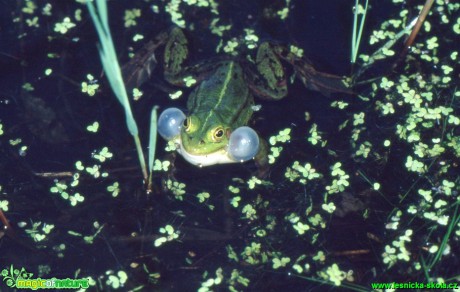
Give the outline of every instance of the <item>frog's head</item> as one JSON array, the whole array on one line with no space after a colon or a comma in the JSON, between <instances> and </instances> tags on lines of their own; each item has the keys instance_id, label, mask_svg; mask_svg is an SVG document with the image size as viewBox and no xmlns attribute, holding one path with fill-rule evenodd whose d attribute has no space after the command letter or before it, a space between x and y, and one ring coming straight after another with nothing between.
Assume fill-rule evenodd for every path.
<instances>
[{"instance_id":1,"label":"frog's head","mask_svg":"<svg viewBox=\"0 0 460 292\"><path fill-rule=\"evenodd\" d=\"M221 150L225 150L229 142L229 138L232 131L232 128L224 123L217 117L209 115L201 117L201 115L189 115L184 121L181 131L181 138L182 146L187 153L194 155L204 155L214 153Z\"/></svg>"},{"instance_id":2,"label":"frog's head","mask_svg":"<svg viewBox=\"0 0 460 292\"><path fill-rule=\"evenodd\" d=\"M246 126L240 127L233 131L231 126L226 124L219 115L207 112L194 114L186 117L183 112L176 108L168 108L160 116L158 120L158 131L160 135L168 141L172 141L176 144L177 150L186 160L195 165L204 166L227 163L242 162L253 158L259 150L259 139L257 133L252 129Z\"/></svg>"}]
</instances>

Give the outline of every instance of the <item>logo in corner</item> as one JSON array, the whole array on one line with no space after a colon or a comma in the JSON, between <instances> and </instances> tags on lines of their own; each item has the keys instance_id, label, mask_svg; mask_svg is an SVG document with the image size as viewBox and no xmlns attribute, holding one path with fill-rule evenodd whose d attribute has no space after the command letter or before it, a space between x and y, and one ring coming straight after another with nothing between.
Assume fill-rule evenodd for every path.
<instances>
[{"instance_id":1,"label":"logo in corner","mask_svg":"<svg viewBox=\"0 0 460 292\"><path fill-rule=\"evenodd\" d=\"M12 265L9 266L11 267L7 268L6 268L1 271L1 275L3 278L3 282L6 282L6 285L11 288L16 288L17 279L18 280L24 280L31 279L33 275L33 273L28 273L25 269L25 268L18 269L16 268Z\"/></svg>"}]
</instances>

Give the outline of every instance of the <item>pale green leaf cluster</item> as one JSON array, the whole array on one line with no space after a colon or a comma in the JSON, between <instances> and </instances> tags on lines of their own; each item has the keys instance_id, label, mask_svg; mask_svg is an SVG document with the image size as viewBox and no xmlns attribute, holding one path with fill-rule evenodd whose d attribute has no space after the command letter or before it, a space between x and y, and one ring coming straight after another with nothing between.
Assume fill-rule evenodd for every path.
<instances>
[{"instance_id":1,"label":"pale green leaf cluster","mask_svg":"<svg viewBox=\"0 0 460 292\"><path fill-rule=\"evenodd\" d=\"M178 238L179 236L179 232L174 230L174 227L171 225L166 225L165 227L162 227L159 229L159 233L162 234L161 236L157 238L154 242L154 246L157 247L158 247L169 241L172 241Z\"/></svg>"},{"instance_id":2,"label":"pale green leaf cluster","mask_svg":"<svg viewBox=\"0 0 460 292\"><path fill-rule=\"evenodd\" d=\"M97 82L91 74L87 74L87 76L86 76L88 81L83 81L81 84L81 88L82 92L87 94L90 96L94 96L96 93L100 85Z\"/></svg>"},{"instance_id":3,"label":"pale green leaf cluster","mask_svg":"<svg viewBox=\"0 0 460 292\"><path fill-rule=\"evenodd\" d=\"M141 10L139 9L133 9L129 10L125 10L124 19L124 26L127 28L138 25L137 24L137 20L141 15Z\"/></svg>"},{"instance_id":4,"label":"pale green leaf cluster","mask_svg":"<svg viewBox=\"0 0 460 292\"><path fill-rule=\"evenodd\" d=\"M301 183L302 184L307 184L307 182L315 179L319 179L323 176L319 173L317 173L310 163L306 163L305 165L301 165L298 161L295 161L291 167L287 167L285 174L285 177L289 179L292 182L297 181Z\"/></svg>"},{"instance_id":5,"label":"pale green leaf cluster","mask_svg":"<svg viewBox=\"0 0 460 292\"><path fill-rule=\"evenodd\" d=\"M169 179L166 182L166 186L174 195L176 199L182 201L184 198L184 194L186 193L185 189L186 185L183 183Z\"/></svg>"},{"instance_id":6,"label":"pale green leaf cluster","mask_svg":"<svg viewBox=\"0 0 460 292\"><path fill-rule=\"evenodd\" d=\"M326 191L327 189L328 194L332 194L340 192L342 192L350 185L349 180L350 176L340 167L342 167L342 163L341 162L337 162L332 166L331 171L331 175L333 178L332 185L330 185L326 186Z\"/></svg>"},{"instance_id":7,"label":"pale green leaf cluster","mask_svg":"<svg viewBox=\"0 0 460 292\"><path fill-rule=\"evenodd\" d=\"M41 242L45 240L46 238L51 232L55 227L55 225L54 224L50 224L39 222L32 222L32 227L30 228L25 229L26 234L27 234L36 242Z\"/></svg>"},{"instance_id":8,"label":"pale green leaf cluster","mask_svg":"<svg viewBox=\"0 0 460 292\"><path fill-rule=\"evenodd\" d=\"M62 22L58 23L55 24L54 30L55 32L59 32L61 34L66 34L68 31L76 26L75 23L73 23L69 17L65 17Z\"/></svg>"},{"instance_id":9,"label":"pale green leaf cluster","mask_svg":"<svg viewBox=\"0 0 460 292\"><path fill-rule=\"evenodd\" d=\"M112 288L115 289L119 289L123 288L128 279L128 275L125 271L121 270L115 273L115 272L110 270L106 272L106 276L107 276L106 280L106 284Z\"/></svg>"},{"instance_id":10,"label":"pale green leaf cluster","mask_svg":"<svg viewBox=\"0 0 460 292\"><path fill-rule=\"evenodd\" d=\"M336 286L340 286L343 280L347 279L347 273L341 270L340 270L339 266L335 263L328 267L324 270L319 272L319 276L323 278L325 280L327 280L331 282Z\"/></svg>"},{"instance_id":11,"label":"pale green leaf cluster","mask_svg":"<svg viewBox=\"0 0 460 292\"><path fill-rule=\"evenodd\" d=\"M407 229L403 235L399 236L396 240L392 241L391 245L386 245L384 253L382 254L383 262L389 267L393 266L396 262L400 261L409 262L411 253L406 247L406 243L411 242L411 238L414 232L410 229Z\"/></svg>"},{"instance_id":12,"label":"pale green leaf cluster","mask_svg":"<svg viewBox=\"0 0 460 292\"><path fill-rule=\"evenodd\" d=\"M220 286L218 285L222 284L224 278L223 273L223 269L219 267L216 271L215 273L215 277L213 278L209 278L203 282L202 281L201 286L198 290L198 292L207 292L214 291L217 287L214 286ZM206 276L207 275L204 275L204 279ZM211 288L214 287L214 289Z\"/></svg>"}]
</instances>

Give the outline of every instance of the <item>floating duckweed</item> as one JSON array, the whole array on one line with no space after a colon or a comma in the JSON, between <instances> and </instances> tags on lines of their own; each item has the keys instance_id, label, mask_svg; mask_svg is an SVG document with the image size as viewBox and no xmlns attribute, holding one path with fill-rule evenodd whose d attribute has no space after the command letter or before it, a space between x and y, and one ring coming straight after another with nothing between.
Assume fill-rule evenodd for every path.
<instances>
[{"instance_id":1,"label":"floating duckweed","mask_svg":"<svg viewBox=\"0 0 460 292\"><path fill-rule=\"evenodd\" d=\"M259 40L259 37L256 35L254 30L245 28L244 30L246 35L245 36L246 45L248 49L255 49Z\"/></svg>"},{"instance_id":2,"label":"floating duckweed","mask_svg":"<svg viewBox=\"0 0 460 292\"><path fill-rule=\"evenodd\" d=\"M69 30L76 26L70 19L69 17L65 17L61 23L56 23L54 29L55 32L58 32L62 34L66 34Z\"/></svg>"},{"instance_id":3,"label":"floating duckweed","mask_svg":"<svg viewBox=\"0 0 460 292\"><path fill-rule=\"evenodd\" d=\"M82 11L81 9L76 9L74 15L75 20L77 21L81 21L82 19L81 15Z\"/></svg>"},{"instance_id":4,"label":"floating duckweed","mask_svg":"<svg viewBox=\"0 0 460 292\"><path fill-rule=\"evenodd\" d=\"M333 101L331 104L332 107L336 107L342 110L342 109L346 109L344 108L348 107L349 103L342 101Z\"/></svg>"},{"instance_id":5,"label":"floating duckweed","mask_svg":"<svg viewBox=\"0 0 460 292\"><path fill-rule=\"evenodd\" d=\"M299 235L302 235L311 228L310 227L308 224L303 223L299 221L300 222L296 222L298 223L293 224L293 228L296 230Z\"/></svg>"},{"instance_id":6,"label":"floating duckweed","mask_svg":"<svg viewBox=\"0 0 460 292\"><path fill-rule=\"evenodd\" d=\"M16 138L18 139L11 139L9 140L9 144L12 146L16 146L20 144L21 142L22 144L22 139L20 138Z\"/></svg>"},{"instance_id":7,"label":"floating duckweed","mask_svg":"<svg viewBox=\"0 0 460 292\"><path fill-rule=\"evenodd\" d=\"M76 206L78 203L82 203L83 202L85 198L79 193L75 193L74 195L69 195L68 201L69 199L71 206Z\"/></svg>"},{"instance_id":8,"label":"floating duckweed","mask_svg":"<svg viewBox=\"0 0 460 292\"><path fill-rule=\"evenodd\" d=\"M256 220L257 218L257 212L252 205L248 204L244 206L241 212L244 214L246 219L251 220Z\"/></svg>"},{"instance_id":9,"label":"floating duckweed","mask_svg":"<svg viewBox=\"0 0 460 292\"><path fill-rule=\"evenodd\" d=\"M137 88L134 88L133 91L133 99L136 101L140 99L142 96L143 94L144 93Z\"/></svg>"},{"instance_id":10,"label":"floating duckweed","mask_svg":"<svg viewBox=\"0 0 460 292\"><path fill-rule=\"evenodd\" d=\"M310 132L310 135L307 140L313 145L315 145L319 143L319 142L323 142L322 145L322 147L324 147L326 141L323 141L322 139L321 132L317 131L317 124L313 124L309 132Z\"/></svg>"},{"instance_id":11,"label":"floating duckweed","mask_svg":"<svg viewBox=\"0 0 460 292\"><path fill-rule=\"evenodd\" d=\"M362 156L363 158L367 158L371 150L372 146L372 144L368 141L366 141L361 144L360 144L359 148L356 152L355 155L358 156Z\"/></svg>"},{"instance_id":12,"label":"floating duckweed","mask_svg":"<svg viewBox=\"0 0 460 292\"><path fill-rule=\"evenodd\" d=\"M124 286L128 279L127 273L123 271L119 271L115 274L113 274L113 271L107 271L106 273L107 277L106 284L114 289L118 289Z\"/></svg>"},{"instance_id":13,"label":"floating duckweed","mask_svg":"<svg viewBox=\"0 0 460 292\"><path fill-rule=\"evenodd\" d=\"M321 174L316 172L316 170L312 167L310 163L306 163L303 167L298 161L295 161L292 166L292 168L288 166L285 173L285 177L289 179L292 182L298 180L301 184L305 184L310 180L321 178L322 176Z\"/></svg>"},{"instance_id":14,"label":"floating duckweed","mask_svg":"<svg viewBox=\"0 0 460 292\"><path fill-rule=\"evenodd\" d=\"M42 226L42 222L33 222L32 224L32 228L28 229L25 229L25 232L30 235L32 239L36 242L40 242L46 239L47 235L49 235L51 232L55 227L55 225L51 224L43 223L43 225ZM39 228L41 225L41 231Z\"/></svg>"},{"instance_id":15,"label":"floating duckweed","mask_svg":"<svg viewBox=\"0 0 460 292\"><path fill-rule=\"evenodd\" d=\"M168 14L169 13L171 17L171 21L179 27L184 28L185 26L185 19L184 21L183 16L179 11L179 7L181 0L172 0L166 5L165 10Z\"/></svg>"},{"instance_id":16,"label":"floating duckweed","mask_svg":"<svg viewBox=\"0 0 460 292\"><path fill-rule=\"evenodd\" d=\"M270 147L270 154L268 156L268 160L269 164L274 164L276 160L280 155L282 150L283 150L283 147L279 146L280 147Z\"/></svg>"},{"instance_id":17,"label":"floating duckweed","mask_svg":"<svg viewBox=\"0 0 460 292\"><path fill-rule=\"evenodd\" d=\"M97 133L99 128L99 123L100 122L96 121L86 127L87 131L93 133Z\"/></svg>"},{"instance_id":18,"label":"floating duckweed","mask_svg":"<svg viewBox=\"0 0 460 292\"><path fill-rule=\"evenodd\" d=\"M211 34L212 33L220 37L222 37L224 33L225 32L230 30L232 26L233 25L217 25L217 24L220 20L220 18L214 18L211 22L210 26L211 30ZM234 44L229 45L231 41L230 41L226 44L230 47L235 47L238 45L237 41L235 46L233 46Z\"/></svg>"},{"instance_id":19,"label":"floating duckweed","mask_svg":"<svg viewBox=\"0 0 460 292\"><path fill-rule=\"evenodd\" d=\"M34 1L28 0L26 2L25 0L25 5L21 10L23 13L28 14L34 14L37 7Z\"/></svg>"},{"instance_id":20,"label":"floating duckweed","mask_svg":"<svg viewBox=\"0 0 460 292\"><path fill-rule=\"evenodd\" d=\"M259 185L263 183L263 181L254 176L250 178L247 182L247 183L249 187L249 189L254 189L256 185Z\"/></svg>"},{"instance_id":21,"label":"floating duckweed","mask_svg":"<svg viewBox=\"0 0 460 292\"><path fill-rule=\"evenodd\" d=\"M310 216L309 215L308 220L313 226L317 227L320 227L324 229L326 226L326 222L320 214L315 214L314 216Z\"/></svg>"},{"instance_id":22,"label":"floating duckweed","mask_svg":"<svg viewBox=\"0 0 460 292\"><path fill-rule=\"evenodd\" d=\"M227 245L226 247L227 253L228 258L231 260L236 261L234 262L239 262L239 259L237 253L236 253L231 245Z\"/></svg>"},{"instance_id":23,"label":"floating duckweed","mask_svg":"<svg viewBox=\"0 0 460 292\"><path fill-rule=\"evenodd\" d=\"M426 167L424 163L419 161L415 159L411 156L409 155L407 158L406 163L405 165L407 169L413 172L422 173L426 172Z\"/></svg>"},{"instance_id":24,"label":"floating duckweed","mask_svg":"<svg viewBox=\"0 0 460 292\"><path fill-rule=\"evenodd\" d=\"M230 287L229 285L229 290L233 292L240 291L232 287L238 284L240 284L244 286L244 287L248 287L250 281L249 279L242 276L240 271L233 269L231 275L231 277L229 281Z\"/></svg>"},{"instance_id":25,"label":"floating duckweed","mask_svg":"<svg viewBox=\"0 0 460 292\"><path fill-rule=\"evenodd\" d=\"M192 77L194 76L188 76L183 79L183 80L185 84L186 87L191 87L196 84L197 80Z\"/></svg>"},{"instance_id":26,"label":"floating duckweed","mask_svg":"<svg viewBox=\"0 0 460 292\"><path fill-rule=\"evenodd\" d=\"M438 40L439 39L435 36L427 40L427 48L430 50L432 50L438 47L439 47Z\"/></svg>"},{"instance_id":27,"label":"floating duckweed","mask_svg":"<svg viewBox=\"0 0 460 292\"><path fill-rule=\"evenodd\" d=\"M34 16L34 17L30 19L26 19L26 23L28 27L33 27L37 28L39 27L39 23L38 22L39 18L36 16Z\"/></svg>"},{"instance_id":28,"label":"floating duckweed","mask_svg":"<svg viewBox=\"0 0 460 292\"><path fill-rule=\"evenodd\" d=\"M332 185L326 186L326 190L328 191L328 194L339 193L337 192L342 192L346 189L345 188L349 186L349 175L344 172L341 168L342 163L338 162L337 161L332 168L331 173L332 177L338 177L332 181Z\"/></svg>"},{"instance_id":29,"label":"floating duckweed","mask_svg":"<svg viewBox=\"0 0 460 292\"><path fill-rule=\"evenodd\" d=\"M109 152L109 151L108 147L103 147L99 152L99 153L94 152L91 157L97 160L102 163L109 159L113 157L113 153Z\"/></svg>"},{"instance_id":30,"label":"floating duckweed","mask_svg":"<svg viewBox=\"0 0 460 292\"><path fill-rule=\"evenodd\" d=\"M183 94L182 90L178 90L178 91L169 94L169 97L174 100L179 98Z\"/></svg>"},{"instance_id":31,"label":"floating duckweed","mask_svg":"<svg viewBox=\"0 0 460 292\"><path fill-rule=\"evenodd\" d=\"M233 39L228 41L227 42L223 49L225 53L229 53L229 54L233 55L233 53L238 53L234 50L238 47L239 43L235 40L237 39Z\"/></svg>"},{"instance_id":32,"label":"floating duckweed","mask_svg":"<svg viewBox=\"0 0 460 292\"><path fill-rule=\"evenodd\" d=\"M53 70L51 68L47 68L46 70L45 68L45 75L47 76L51 75L51 74Z\"/></svg>"},{"instance_id":33,"label":"floating duckweed","mask_svg":"<svg viewBox=\"0 0 460 292\"><path fill-rule=\"evenodd\" d=\"M121 191L120 187L118 182L114 182L112 185L107 186L107 191L111 193L112 197L117 197Z\"/></svg>"},{"instance_id":34,"label":"floating duckweed","mask_svg":"<svg viewBox=\"0 0 460 292\"><path fill-rule=\"evenodd\" d=\"M279 258L275 257L277 258L273 258L272 260L273 266L272 264L273 269L277 269L282 267L286 267L287 264L291 261L289 257L285 257Z\"/></svg>"},{"instance_id":35,"label":"floating duckweed","mask_svg":"<svg viewBox=\"0 0 460 292\"><path fill-rule=\"evenodd\" d=\"M319 272L319 275L324 279L330 281L336 286L340 286L342 281L347 278L346 277L347 275L348 274L343 271L341 271L338 265L334 263L333 265L329 267L324 271Z\"/></svg>"},{"instance_id":36,"label":"floating duckweed","mask_svg":"<svg viewBox=\"0 0 460 292\"><path fill-rule=\"evenodd\" d=\"M159 232L165 236L160 237L155 240L154 242L154 246L157 247L158 247L165 243L169 241L172 241L178 238L179 237L179 233L174 230L173 226L169 225L164 226L166 227L161 227L159 230Z\"/></svg>"},{"instance_id":37,"label":"floating duckweed","mask_svg":"<svg viewBox=\"0 0 460 292\"><path fill-rule=\"evenodd\" d=\"M302 265L301 267L299 264L294 264L292 268L299 274L301 274L303 271Z\"/></svg>"},{"instance_id":38,"label":"floating duckweed","mask_svg":"<svg viewBox=\"0 0 460 292\"><path fill-rule=\"evenodd\" d=\"M395 52L392 50L386 48L382 48L382 51L383 55L387 56L391 56L395 55Z\"/></svg>"},{"instance_id":39,"label":"floating duckweed","mask_svg":"<svg viewBox=\"0 0 460 292\"><path fill-rule=\"evenodd\" d=\"M101 174L99 170L100 170L100 165L94 165L92 166L87 167L86 166L85 171L91 175L95 178L98 178Z\"/></svg>"},{"instance_id":40,"label":"floating duckweed","mask_svg":"<svg viewBox=\"0 0 460 292\"><path fill-rule=\"evenodd\" d=\"M384 253L382 255L384 263L390 267L394 265L399 260L407 262L410 260L410 252L406 249L405 244L406 242L410 242L413 231L409 229L405 231L404 235L402 235L396 240L391 243L391 245L386 245Z\"/></svg>"},{"instance_id":41,"label":"floating duckweed","mask_svg":"<svg viewBox=\"0 0 460 292\"><path fill-rule=\"evenodd\" d=\"M289 13L289 9L290 8L286 7L284 8L279 11L277 11L277 15L279 16L281 20L284 20L288 17Z\"/></svg>"},{"instance_id":42,"label":"floating duckweed","mask_svg":"<svg viewBox=\"0 0 460 292\"><path fill-rule=\"evenodd\" d=\"M165 151L168 152L175 152L177 149L175 142L172 139L170 142L169 140L165 147Z\"/></svg>"},{"instance_id":43,"label":"floating duckweed","mask_svg":"<svg viewBox=\"0 0 460 292\"><path fill-rule=\"evenodd\" d=\"M167 160L163 161L158 160L160 159L155 159L154 165L153 168L154 171L164 171L164 172L168 171L169 167L171 164L171 162Z\"/></svg>"},{"instance_id":44,"label":"floating duckweed","mask_svg":"<svg viewBox=\"0 0 460 292\"><path fill-rule=\"evenodd\" d=\"M81 161L77 161L75 164L76 169L80 171L83 171L84 170L84 166L82 162Z\"/></svg>"},{"instance_id":45,"label":"floating duckweed","mask_svg":"<svg viewBox=\"0 0 460 292\"><path fill-rule=\"evenodd\" d=\"M140 17L141 15L141 10L139 9L133 9L129 10L125 10L124 19L124 25L126 28L134 26L138 25L136 19Z\"/></svg>"},{"instance_id":46,"label":"floating duckweed","mask_svg":"<svg viewBox=\"0 0 460 292\"><path fill-rule=\"evenodd\" d=\"M173 181L170 179L168 179L166 183L167 188L174 194L176 199L182 201L183 199L183 195L186 193L185 188L186 185L183 183L177 181Z\"/></svg>"},{"instance_id":47,"label":"floating duckweed","mask_svg":"<svg viewBox=\"0 0 460 292\"><path fill-rule=\"evenodd\" d=\"M417 213L417 209L414 205L410 205L407 210L407 212L411 214L415 214Z\"/></svg>"},{"instance_id":48,"label":"floating duckweed","mask_svg":"<svg viewBox=\"0 0 460 292\"><path fill-rule=\"evenodd\" d=\"M199 202L202 203L203 203L210 198L210 194L207 192L203 192L199 193L195 196L197 197Z\"/></svg>"},{"instance_id":49,"label":"floating duckweed","mask_svg":"<svg viewBox=\"0 0 460 292\"><path fill-rule=\"evenodd\" d=\"M230 204L235 208L237 208L239 205L240 200L241 202L241 197L239 196L235 196L237 197L233 197L230 201Z\"/></svg>"},{"instance_id":50,"label":"floating duckweed","mask_svg":"<svg viewBox=\"0 0 460 292\"><path fill-rule=\"evenodd\" d=\"M6 212L9 210L9 206L8 208L9 202L6 200L0 200L0 209Z\"/></svg>"},{"instance_id":51,"label":"floating duckweed","mask_svg":"<svg viewBox=\"0 0 460 292\"><path fill-rule=\"evenodd\" d=\"M3 124L0 123L0 136L4 134L3 128Z\"/></svg>"},{"instance_id":52,"label":"floating duckweed","mask_svg":"<svg viewBox=\"0 0 460 292\"><path fill-rule=\"evenodd\" d=\"M290 128L286 128L286 129L280 131L278 135L270 137L269 141L270 145L274 145L277 143L285 143L289 141L290 141L291 137L290 136L291 130Z\"/></svg>"},{"instance_id":53,"label":"floating duckweed","mask_svg":"<svg viewBox=\"0 0 460 292\"><path fill-rule=\"evenodd\" d=\"M229 187L228 185L228 190L232 193L236 194L240 193L240 189L231 185Z\"/></svg>"},{"instance_id":54,"label":"floating duckweed","mask_svg":"<svg viewBox=\"0 0 460 292\"><path fill-rule=\"evenodd\" d=\"M93 96L95 95L98 88L99 88L99 84L97 84L97 82L91 74L87 74L87 78L88 82L85 81L81 83L83 93L87 93L89 96Z\"/></svg>"},{"instance_id":55,"label":"floating duckweed","mask_svg":"<svg viewBox=\"0 0 460 292\"><path fill-rule=\"evenodd\" d=\"M327 204L322 204L321 208L327 212L332 214L335 211L336 207L334 203L331 202Z\"/></svg>"},{"instance_id":56,"label":"floating duckweed","mask_svg":"<svg viewBox=\"0 0 460 292\"><path fill-rule=\"evenodd\" d=\"M299 58L302 58L303 56L304 50L300 48L293 45L291 45L290 48L290 52Z\"/></svg>"},{"instance_id":57,"label":"floating duckweed","mask_svg":"<svg viewBox=\"0 0 460 292\"><path fill-rule=\"evenodd\" d=\"M32 84L27 82L28 83L25 83L23 84L22 89L24 89L24 90L29 92L34 91L34 86L33 88Z\"/></svg>"},{"instance_id":58,"label":"floating duckweed","mask_svg":"<svg viewBox=\"0 0 460 292\"><path fill-rule=\"evenodd\" d=\"M223 272L222 268L219 267L216 271L215 273L216 277L215 278L211 278L201 283L201 287L198 290L198 292L203 292L214 291L210 289L210 288L217 285L220 285L224 279ZM205 275L202 277L204 278L207 276Z\"/></svg>"},{"instance_id":59,"label":"floating duckweed","mask_svg":"<svg viewBox=\"0 0 460 292\"><path fill-rule=\"evenodd\" d=\"M353 125L355 126L359 125L364 124L365 113L364 112L360 112L362 113L354 114L354 120Z\"/></svg>"},{"instance_id":60,"label":"floating duckweed","mask_svg":"<svg viewBox=\"0 0 460 292\"><path fill-rule=\"evenodd\" d=\"M132 39L133 39L134 42L136 42L140 41L144 39L144 36L141 34L135 34Z\"/></svg>"}]
</instances>

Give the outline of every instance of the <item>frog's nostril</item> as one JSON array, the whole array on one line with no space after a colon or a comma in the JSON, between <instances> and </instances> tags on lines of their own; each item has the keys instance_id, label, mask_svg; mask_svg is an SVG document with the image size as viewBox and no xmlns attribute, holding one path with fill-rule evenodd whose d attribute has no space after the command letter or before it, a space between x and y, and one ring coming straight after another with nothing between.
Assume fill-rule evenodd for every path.
<instances>
[{"instance_id":1,"label":"frog's nostril","mask_svg":"<svg viewBox=\"0 0 460 292\"><path fill-rule=\"evenodd\" d=\"M205 144L204 140L200 140L199 144L201 145Z\"/></svg>"}]
</instances>

